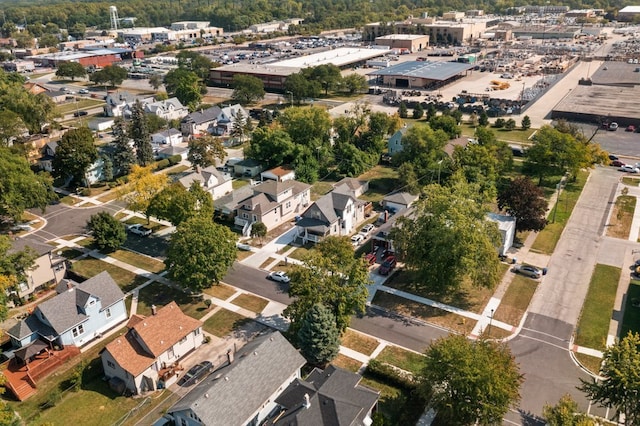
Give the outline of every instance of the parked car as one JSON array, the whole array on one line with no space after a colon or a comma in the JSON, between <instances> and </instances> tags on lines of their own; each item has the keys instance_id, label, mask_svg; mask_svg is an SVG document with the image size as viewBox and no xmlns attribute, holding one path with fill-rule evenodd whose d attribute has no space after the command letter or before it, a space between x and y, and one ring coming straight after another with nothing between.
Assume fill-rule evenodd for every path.
<instances>
[{"instance_id":1,"label":"parked car","mask_svg":"<svg viewBox=\"0 0 640 426\"><path fill-rule=\"evenodd\" d=\"M609 132L610 131L614 131L618 130L619 127L617 123L615 122L611 122L608 127Z\"/></svg>"},{"instance_id":2,"label":"parked car","mask_svg":"<svg viewBox=\"0 0 640 426\"><path fill-rule=\"evenodd\" d=\"M397 261L395 256L391 255L387 257L386 257L379 269L378 272L381 275L389 275L391 271L395 268Z\"/></svg>"},{"instance_id":3,"label":"parked car","mask_svg":"<svg viewBox=\"0 0 640 426\"><path fill-rule=\"evenodd\" d=\"M610 165L616 167L621 167L625 166L625 163L616 159L611 162Z\"/></svg>"},{"instance_id":4,"label":"parked car","mask_svg":"<svg viewBox=\"0 0 640 426\"><path fill-rule=\"evenodd\" d=\"M130 233L141 236L149 236L152 232L152 230L145 227L141 224L133 224L127 226L127 229Z\"/></svg>"},{"instance_id":5,"label":"parked car","mask_svg":"<svg viewBox=\"0 0 640 426\"><path fill-rule=\"evenodd\" d=\"M286 273L282 271L274 271L276 272L271 272L268 276L269 279L277 282L288 283L290 282L290 279Z\"/></svg>"},{"instance_id":6,"label":"parked car","mask_svg":"<svg viewBox=\"0 0 640 426\"><path fill-rule=\"evenodd\" d=\"M535 278L536 279L541 277L542 275L542 270L534 266L522 264L520 265L516 265L514 269L515 272L526 276L531 278Z\"/></svg>"},{"instance_id":7,"label":"parked car","mask_svg":"<svg viewBox=\"0 0 640 426\"><path fill-rule=\"evenodd\" d=\"M213 364L209 361L204 361L190 368L179 381L178 384L182 386L188 386L196 383L205 376L209 373L213 371Z\"/></svg>"},{"instance_id":8,"label":"parked car","mask_svg":"<svg viewBox=\"0 0 640 426\"><path fill-rule=\"evenodd\" d=\"M375 262L377 257L375 253L367 253L364 257L365 261L370 265L373 265Z\"/></svg>"},{"instance_id":9,"label":"parked car","mask_svg":"<svg viewBox=\"0 0 640 426\"><path fill-rule=\"evenodd\" d=\"M630 173L636 173L640 172L640 170L636 167L632 165L624 165L618 169L620 171Z\"/></svg>"},{"instance_id":10,"label":"parked car","mask_svg":"<svg viewBox=\"0 0 640 426\"><path fill-rule=\"evenodd\" d=\"M360 234L365 235L367 235L376 227L372 224L367 224L360 230Z\"/></svg>"},{"instance_id":11,"label":"parked car","mask_svg":"<svg viewBox=\"0 0 640 426\"><path fill-rule=\"evenodd\" d=\"M610 160L615 161L613 160L618 160L620 159L616 156L612 154L609 154L608 156Z\"/></svg>"},{"instance_id":12,"label":"parked car","mask_svg":"<svg viewBox=\"0 0 640 426\"><path fill-rule=\"evenodd\" d=\"M75 117L84 116L88 115L88 112L86 111L77 111L73 113L74 118Z\"/></svg>"},{"instance_id":13,"label":"parked car","mask_svg":"<svg viewBox=\"0 0 640 426\"><path fill-rule=\"evenodd\" d=\"M80 89L78 93L81 94L87 94L90 92L86 89Z\"/></svg>"},{"instance_id":14,"label":"parked car","mask_svg":"<svg viewBox=\"0 0 640 426\"><path fill-rule=\"evenodd\" d=\"M635 132L636 130L636 126L632 125L629 125L625 130L628 132Z\"/></svg>"},{"instance_id":15,"label":"parked car","mask_svg":"<svg viewBox=\"0 0 640 426\"><path fill-rule=\"evenodd\" d=\"M364 240L365 238L364 236L360 234L356 234L351 237L351 243L353 246L357 246L361 244Z\"/></svg>"}]
</instances>

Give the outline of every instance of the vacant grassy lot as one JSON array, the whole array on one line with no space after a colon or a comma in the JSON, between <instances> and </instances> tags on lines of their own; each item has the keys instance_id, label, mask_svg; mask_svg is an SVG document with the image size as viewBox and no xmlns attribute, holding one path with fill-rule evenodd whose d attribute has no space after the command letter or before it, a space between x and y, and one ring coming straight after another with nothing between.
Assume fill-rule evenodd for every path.
<instances>
[{"instance_id":1,"label":"vacant grassy lot","mask_svg":"<svg viewBox=\"0 0 640 426\"><path fill-rule=\"evenodd\" d=\"M343 335L341 339L341 345L366 355L371 355L378 346L379 345L379 341L373 338L357 332L348 328Z\"/></svg>"},{"instance_id":2,"label":"vacant grassy lot","mask_svg":"<svg viewBox=\"0 0 640 426\"><path fill-rule=\"evenodd\" d=\"M154 305L160 307L174 301L178 304L180 308L185 314L197 319L205 315L213 306L209 310L203 301L199 301L188 294L178 289L163 284L158 282L155 282L139 290L137 313L143 315L147 316L151 315L151 306Z\"/></svg>"},{"instance_id":3,"label":"vacant grassy lot","mask_svg":"<svg viewBox=\"0 0 640 426\"><path fill-rule=\"evenodd\" d=\"M103 271L107 271L124 292L129 291L142 284L147 280L145 277L139 276L131 272L108 263L94 258L87 258L79 260L73 262L71 267L72 271L88 279L98 274Z\"/></svg>"},{"instance_id":4,"label":"vacant grassy lot","mask_svg":"<svg viewBox=\"0 0 640 426\"><path fill-rule=\"evenodd\" d=\"M339 355L330 363L333 365L355 373L359 370L362 365L361 362L354 359L341 354L337 354Z\"/></svg>"},{"instance_id":5,"label":"vacant grassy lot","mask_svg":"<svg viewBox=\"0 0 640 426\"><path fill-rule=\"evenodd\" d=\"M73 101L68 103L62 104L56 107L57 112L63 115L71 113L77 110L81 110L101 106L105 103L103 101L88 99L80 99L77 102Z\"/></svg>"},{"instance_id":6,"label":"vacant grassy lot","mask_svg":"<svg viewBox=\"0 0 640 426\"><path fill-rule=\"evenodd\" d=\"M519 128L513 130L501 129L490 127L490 128L496 135L497 139L501 141L523 143L533 143L529 139L531 136L537 129L531 129L523 130ZM466 123L461 125L462 133L464 136L471 137L475 136L475 131L476 127ZM519 121L516 125L520 126Z\"/></svg>"},{"instance_id":7,"label":"vacant grassy lot","mask_svg":"<svg viewBox=\"0 0 640 426\"><path fill-rule=\"evenodd\" d=\"M549 217L555 219L554 223L549 223L543 230L539 232L531 249L540 253L551 254L554 250L564 228L565 227L585 184L589 173L584 171L580 171L575 182L569 182L560 196L559 201L555 206L555 213L552 211ZM553 184L555 189L555 182Z\"/></svg>"},{"instance_id":8,"label":"vacant grassy lot","mask_svg":"<svg viewBox=\"0 0 640 426\"><path fill-rule=\"evenodd\" d=\"M521 275L515 275L507 291L501 300L500 304L494 314L493 319L517 326L525 313L538 284L535 280L529 279Z\"/></svg>"},{"instance_id":9,"label":"vacant grassy lot","mask_svg":"<svg viewBox=\"0 0 640 426\"><path fill-rule=\"evenodd\" d=\"M157 260L156 259L127 250L117 250L114 252L108 253L109 256L138 268L155 273L161 273L165 268L164 263Z\"/></svg>"},{"instance_id":10,"label":"vacant grassy lot","mask_svg":"<svg viewBox=\"0 0 640 426\"><path fill-rule=\"evenodd\" d=\"M268 304L268 300L262 298L254 295L248 294L242 294L232 300L231 303L235 305L256 313L261 313Z\"/></svg>"},{"instance_id":11,"label":"vacant grassy lot","mask_svg":"<svg viewBox=\"0 0 640 426\"><path fill-rule=\"evenodd\" d=\"M636 196L622 195L617 198L611 214L609 226L606 228L608 237L609 236L617 238L628 239L630 231L636 204Z\"/></svg>"},{"instance_id":12,"label":"vacant grassy lot","mask_svg":"<svg viewBox=\"0 0 640 426\"><path fill-rule=\"evenodd\" d=\"M312 202L318 199L332 190L334 185L337 182L333 181L318 181L312 185L310 190Z\"/></svg>"},{"instance_id":13,"label":"vacant grassy lot","mask_svg":"<svg viewBox=\"0 0 640 426\"><path fill-rule=\"evenodd\" d=\"M578 345L599 350L604 350L608 333L610 321L621 271L622 269L607 265L597 264L593 273L589 287L589 290L585 301L576 332L575 343Z\"/></svg>"},{"instance_id":14,"label":"vacant grassy lot","mask_svg":"<svg viewBox=\"0 0 640 426\"><path fill-rule=\"evenodd\" d=\"M419 375L423 367L423 361L424 357L423 355L408 351L391 345L384 348L380 354L376 359L378 361L393 365L406 371L408 371L415 375Z\"/></svg>"},{"instance_id":15,"label":"vacant grassy lot","mask_svg":"<svg viewBox=\"0 0 640 426\"><path fill-rule=\"evenodd\" d=\"M363 200L374 202L379 202L388 194L397 188L398 180L399 177L397 169L386 166L378 165L359 176L358 179L369 181L369 190L359 198Z\"/></svg>"},{"instance_id":16,"label":"vacant grassy lot","mask_svg":"<svg viewBox=\"0 0 640 426\"><path fill-rule=\"evenodd\" d=\"M204 322L204 330L218 337L224 337L236 329L242 326L251 320L242 316L242 315L236 313L222 308L208 319Z\"/></svg>"},{"instance_id":17,"label":"vacant grassy lot","mask_svg":"<svg viewBox=\"0 0 640 426\"><path fill-rule=\"evenodd\" d=\"M204 294L205 293L211 296L222 300L226 300L231 296L236 293L236 290L232 287L225 284L218 284L204 290Z\"/></svg>"},{"instance_id":18,"label":"vacant grassy lot","mask_svg":"<svg viewBox=\"0 0 640 426\"><path fill-rule=\"evenodd\" d=\"M633 306L640 304L640 281L636 280L632 280L629 286L625 301L623 322L622 325L620 339L624 338L629 332L640 333L640 306Z\"/></svg>"}]
</instances>

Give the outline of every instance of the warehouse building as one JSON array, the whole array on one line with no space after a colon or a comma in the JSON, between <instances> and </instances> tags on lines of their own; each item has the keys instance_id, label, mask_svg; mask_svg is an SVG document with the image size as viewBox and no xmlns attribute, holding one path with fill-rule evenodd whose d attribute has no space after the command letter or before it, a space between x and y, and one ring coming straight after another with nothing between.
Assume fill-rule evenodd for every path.
<instances>
[{"instance_id":1,"label":"warehouse building","mask_svg":"<svg viewBox=\"0 0 640 426\"><path fill-rule=\"evenodd\" d=\"M427 47L429 43L429 35L407 34L408 35L400 34L393 34L375 38L375 44L379 46L385 46L394 49L405 50L411 52L421 51Z\"/></svg>"},{"instance_id":2,"label":"warehouse building","mask_svg":"<svg viewBox=\"0 0 640 426\"><path fill-rule=\"evenodd\" d=\"M454 62L408 61L391 67L375 71L368 74L377 78L377 84L385 87L419 89L433 89L441 87L466 75L467 71L473 68L473 64Z\"/></svg>"}]
</instances>

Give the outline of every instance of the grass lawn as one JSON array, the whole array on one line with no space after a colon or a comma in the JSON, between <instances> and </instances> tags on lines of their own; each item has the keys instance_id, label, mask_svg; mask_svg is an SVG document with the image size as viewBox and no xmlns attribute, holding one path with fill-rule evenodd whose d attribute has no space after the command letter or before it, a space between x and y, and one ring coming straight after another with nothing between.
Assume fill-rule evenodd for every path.
<instances>
[{"instance_id":1,"label":"grass lawn","mask_svg":"<svg viewBox=\"0 0 640 426\"><path fill-rule=\"evenodd\" d=\"M207 289L203 290L203 292L213 297L223 300L227 299L236 293L236 289L228 285L224 284L217 284Z\"/></svg>"},{"instance_id":2,"label":"grass lawn","mask_svg":"<svg viewBox=\"0 0 640 426\"><path fill-rule=\"evenodd\" d=\"M593 273L589 287L588 293L584 304L576 332L575 344L594 349L601 350L605 349L607 336L618 284L621 272L620 268L601 264L597 264Z\"/></svg>"},{"instance_id":3,"label":"grass lawn","mask_svg":"<svg viewBox=\"0 0 640 426\"><path fill-rule=\"evenodd\" d=\"M526 143L531 143L530 136L538 129L531 129L523 130L519 128L512 130L500 129L493 127L489 127L496 135L498 140L509 142ZM475 136L475 128L473 125L466 123L461 124L462 135L470 137Z\"/></svg>"},{"instance_id":4,"label":"grass lawn","mask_svg":"<svg viewBox=\"0 0 640 426\"><path fill-rule=\"evenodd\" d=\"M376 339L357 332L348 328L343 335L341 339L341 345L363 354L370 356L373 352L379 345L379 341Z\"/></svg>"},{"instance_id":5,"label":"grass lawn","mask_svg":"<svg viewBox=\"0 0 640 426\"><path fill-rule=\"evenodd\" d=\"M237 261L241 261L245 259L254 254L255 253L249 250L243 250L239 249L237 250L236 259Z\"/></svg>"},{"instance_id":6,"label":"grass lawn","mask_svg":"<svg viewBox=\"0 0 640 426\"><path fill-rule=\"evenodd\" d=\"M574 208L585 184L589 173L585 171L580 171L575 182L569 182L560 196L559 201L554 208L555 210L555 222L547 225L543 230L539 232L531 248L534 251L546 254L552 254ZM549 217L553 218L554 212L552 211Z\"/></svg>"},{"instance_id":7,"label":"grass lawn","mask_svg":"<svg viewBox=\"0 0 640 426\"><path fill-rule=\"evenodd\" d=\"M276 260L275 258L269 257L260 265L259 269L266 269L270 264Z\"/></svg>"},{"instance_id":8,"label":"grass lawn","mask_svg":"<svg viewBox=\"0 0 640 426\"><path fill-rule=\"evenodd\" d=\"M129 271L95 258L87 258L73 262L71 269L74 272L86 278L90 278L98 274L103 271L107 271L124 292L130 291L148 280L145 277L139 276Z\"/></svg>"},{"instance_id":9,"label":"grass lawn","mask_svg":"<svg viewBox=\"0 0 640 426\"><path fill-rule=\"evenodd\" d=\"M408 424L415 424L424 410L424 402L419 401L410 391L386 384L373 378L369 377L365 375L359 384L380 392L380 397L378 403L378 411L382 413L386 418L385 424L395 425Z\"/></svg>"},{"instance_id":10,"label":"grass lawn","mask_svg":"<svg viewBox=\"0 0 640 426\"><path fill-rule=\"evenodd\" d=\"M312 202L318 199L332 190L333 186L336 182L332 181L318 181L312 185L310 190Z\"/></svg>"},{"instance_id":11,"label":"grass lawn","mask_svg":"<svg viewBox=\"0 0 640 426\"><path fill-rule=\"evenodd\" d=\"M254 295L244 293L233 299L231 303L235 305L256 313L261 313L268 304L268 300L262 298Z\"/></svg>"},{"instance_id":12,"label":"grass lawn","mask_svg":"<svg viewBox=\"0 0 640 426\"><path fill-rule=\"evenodd\" d=\"M148 223L147 219L135 216L132 216L123 223L128 224L126 225L133 224L142 224L146 227L151 229L154 233L167 228L168 227L152 220Z\"/></svg>"},{"instance_id":13,"label":"grass lawn","mask_svg":"<svg viewBox=\"0 0 640 426\"><path fill-rule=\"evenodd\" d=\"M415 375L419 375L423 365L424 356L392 345L390 345L385 347L375 360L393 365L406 371L408 371Z\"/></svg>"},{"instance_id":14,"label":"grass lawn","mask_svg":"<svg viewBox=\"0 0 640 426\"><path fill-rule=\"evenodd\" d=\"M74 205L82 200L74 196L70 195L66 195L64 196L63 196L58 200L62 203L68 205Z\"/></svg>"},{"instance_id":15,"label":"grass lawn","mask_svg":"<svg viewBox=\"0 0 640 426\"><path fill-rule=\"evenodd\" d=\"M307 253L315 247L315 244L311 243L308 243L305 245L297 248L287 256L290 257L294 259L301 260L307 255Z\"/></svg>"},{"instance_id":16,"label":"grass lawn","mask_svg":"<svg viewBox=\"0 0 640 426\"><path fill-rule=\"evenodd\" d=\"M341 354L337 354L339 355L330 363L333 365L355 373L359 370L363 363L354 359Z\"/></svg>"},{"instance_id":17,"label":"grass lawn","mask_svg":"<svg viewBox=\"0 0 640 426\"><path fill-rule=\"evenodd\" d=\"M60 252L61 256L62 256L67 259L71 260L76 258L82 255L84 253L80 251L72 248L65 248L57 251L55 252Z\"/></svg>"},{"instance_id":18,"label":"grass lawn","mask_svg":"<svg viewBox=\"0 0 640 426\"><path fill-rule=\"evenodd\" d=\"M515 275L493 316L495 320L504 322L512 325L517 326L525 313L533 295L537 287L537 282L520 275Z\"/></svg>"},{"instance_id":19,"label":"grass lawn","mask_svg":"<svg viewBox=\"0 0 640 426\"><path fill-rule=\"evenodd\" d=\"M416 318L427 322L432 323L456 332L466 335L472 330L475 325L475 321L463 317L437 308L432 307L381 291L377 291L372 303L382 307L392 312L397 312L405 316Z\"/></svg>"},{"instance_id":20,"label":"grass lawn","mask_svg":"<svg viewBox=\"0 0 640 426\"><path fill-rule=\"evenodd\" d=\"M76 244L80 245L81 247L93 249L94 248L94 241L92 237L87 237L83 239L76 242ZM70 238L70 240L74 239L78 237L79 236L75 235Z\"/></svg>"},{"instance_id":21,"label":"grass lawn","mask_svg":"<svg viewBox=\"0 0 640 426\"><path fill-rule=\"evenodd\" d=\"M176 175L181 173L189 169L190 169L190 167L186 165L182 164L179 164L165 169L160 173L165 173L169 176Z\"/></svg>"},{"instance_id":22,"label":"grass lawn","mask_svg":"<svg viewBox=\"0 0 640 426\"><path fill-rule=\"evenodd\" d=\"M136 267L150 272L157 273L162 272L165 268L164 263L150 257L130 251L120 249L107 254L111 257Z\"/></svg>"},{"instance_id":23,"label":"grass lawn","mask_svg":"<svg viewBox=\"0 0 640 426\"><path fill-rule=\"evenodd\" d=\"M140 290L138 300L137 313L143 315L147 316L151 315L151 306L154 305L160 307L174 301L179 305L183 313L192 317L198 319L205 315L211 308L207 309L206 305L202 301L198 301L186 293L178 289L163 284L158 282L154 282Z\"/></svg>"},{"instance_id":24,"label":"grass lawn","mask_svg":"<svg viewBox=\"0 0 640 426\"><path fill-rule=\"evenodd\" d=\"M595 357L585 354L579 353L575 353L575 356L582 365L590 371L595 374L599 374L602 361L602 358Z\"/></svg>"},{"instance_id":25,"label":"grass lawn","mask_svg":"<svg viewBox=\"0 0 640 426\"><path fill-rule=\"evenodd\" d=\"M103 202L107 202L112 201L118 198L119 194L118 195L118 190L115 188L111 190L96 198L99 201Z\"/></svg>"},{"instance_id":26,"label":"grass lawn","mask_svg":"<svg viewBox=\"0 0 640 426\"><path fill-rule=\"evenodd\" d=\"M621 335L618 337L621 339L627 336L628 332L640 333L640 307L636 306L633 306L634 301L640 301L640 281L636 280L632 280L629 286L625 301L623 323L622 321Z\"/></svg>"},{"instance_id":27,"label":"grass lawn","mask_svg":"<svg viewBox=\"0 0 640 426\"><path fill-rule=\"evenodd\" d=\"M622 179L622 183L626 185L632 186L636 186L636 187L640 185L640 179L636 178L627 177L623 177Z\"/></svg>"},{"instance_id":28,"label":"grass lawn","mask_svg":"<svg viewBox=\"0 0 640 426\"><path fill-rule=\"evenodd\" d=\"M636 202L636 196L622 195L617 198L611 214L609 226L607 226L607 235L612 237L628 239L634 214Z\"/></svg>"},{"instance_id":29,"label":"grass lawn","mask_svg":"<svg viewBox=\"0 0 640 426\"><path fill-rule=\"evenodd\" d=\"M78 110L86 109L104 105L104 101L100 101L91 99L83 99L78 100L77 102L73 101L57 106L56 109L61 115L68 114L74 112Z\"/></svg>"},{"instance_id":30,"label":"grass lawn","mask_svg":"<svg viewBox=\"0 0 640 426\"><path fill-rule=\"evenodd\" d=\"M235 190L245 186L249 185L249 181L241 179L234 179L232 182L232 186L233 190Z\"/></svg>"},{"instance_id":31,"label":"grass lawn","mask_svg":"<svg viewBox=\"0 0 640 426\"><path fill-rule=\"evenodd\" d=\"M237 313L222 308L208 319L204 322L204 330L218 337L223 337L229 334L234 330L242 326L251 320Z\"/></svg>"},{"instance_id":32,"label":"grass lawn","mask_svg":"<svg viewBox=\"0 0 640 426\"><path fill-rule=\"evenodd\" d=\"M377 165L371 169L359 176L358 179L369 181L369 190L359 198L366 201L377 202L379 203L385 196L398 187L398 170L387 166Z\"/></svg>"}]
</instances>

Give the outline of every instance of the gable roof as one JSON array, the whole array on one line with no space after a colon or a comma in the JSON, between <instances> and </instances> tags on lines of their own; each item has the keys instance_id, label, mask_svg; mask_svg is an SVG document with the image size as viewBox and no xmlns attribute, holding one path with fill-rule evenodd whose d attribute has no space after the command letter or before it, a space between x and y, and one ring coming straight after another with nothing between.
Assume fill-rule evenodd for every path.
<instances>
[{"instance_id":1,"label":"gable roof","mask_svg":"<svg viewBox=\"0 0 640 426\"><path fill-rule=\"evenodd\" d=\"M418 195L413 195L407 192L398 192L387 196L383 198L383 202L388 202L405 205L406 206L410 206L414 201L418 199Z\"/></svg>"},{"instance_id":2,"label":"gable roof","mask_svg":"<svg viewBox=\"0 0 640 426\"><path fill-rule=\"evenodd\" d=\"M349 177L345 177L333 185L334 189L341 189L344 187L348 188L351 191L356 191L360 189L368 183L368 182L364 180L360 180L356 178Z\"/></svg>"},{"instance_id":3,"label":"gable roof","mask_svg":"<svg viewBox=\"0 0 640 426\"><path fill-rule=\"evenodd\" d=\"M155 113L158 111L166 111L170 109L177 110L187 110L176 97L173 97L168 99L154 102L150 102L145 105L145 109L150 112Z\"/></svg>"},{"instance_id":4,"label":"gable roof","mask_svg":"<svg viewBox=\"0 0 640 426\"><path fill-rule=\"evenodd\" d=\"M250 421L273 394L305 365L305 360L291 344L277 331L257 338L246 345L236 354L233 362L218 370L200 383L186 396L169 410L170 413L187 410L193 411L205 425L212 426L242 425Z\"/></svg>"},{"instance_id":5,"label":"gable roof","mask_svg":"<svg viewBox=\"0 0 640 426\"><path fill-rule=\"evenodd\" d=\"M202 326L202 322L188 316L184 314L174 301L157 310L156 315L145 317L141 315L133 315L128 324L129 330L125 335L109 343L104 350L109 352L119 365L123 369L136 377L143 372L154 362L156 358L195 330Z\"/></svg>"},{"instance_id":6,"label":"gable roof","mask_svg":"<svg viewBox=\"0 0 640 426\"><path fill-rule=\"evenodd\" d=\"M213 166L209 166L199 171L195 171L179 179L179 181L184 187L188 189L195 180L203 184L207 182L212 175L216 178L217 182L216 186L221 184L232 178L227 177L221 173Z\"/></svg>"},{"instance_id":7,"label":"gable roof","mask_svg":"<svg viewBox=\"0 0 640 426\"><path fill-rule=\"evenodd\" d=\"M182 121L186 123L201 124L208 122L215 121L222 111L218 106L214 106L207 109L194 112L187 115Z\"/></svg>"},{"instance_id":8,"label":"gable roof","mask_svg":"<svg viewBox=\"0 0 640 426\"><path fill-rule=\"evenodd\" d=\"M364 425L364 420L377 402L379 393L359 385L361 376L331 365L324 370L314 369L306 380L297 379L288 386L276 400L285 410L283 415L279 416L275 422L267 424L282 426L302 425L306 426L341 425L349 426ZM309 406L305 407L305 394L309 396Z\"/></svg>"}]
</instances>

